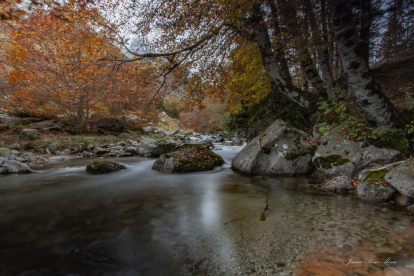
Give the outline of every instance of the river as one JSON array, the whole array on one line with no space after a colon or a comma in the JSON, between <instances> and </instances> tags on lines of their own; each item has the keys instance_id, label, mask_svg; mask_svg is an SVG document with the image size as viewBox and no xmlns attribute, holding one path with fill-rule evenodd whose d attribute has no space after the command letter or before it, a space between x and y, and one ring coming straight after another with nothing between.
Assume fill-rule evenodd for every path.
<instances>
[{"instance_id":1,"label":"river","mask_svg":"<svg viewBox=\"0 0 414 276\"><path fill-rule=\"evenodd\" d=\"M414 274L414 215L387 204L369 204L356 201L351 195L338 197L306 187L316 180L304 177L282 177L267 179L243 176L235 173L230 169L231 160L242 148L234 146L220 146L214 151L224 158L227 164L208 172L169 175L150 170L155 159L135 157L118 159L129 166L127 170L104 175L91 175L84 172L91 159L72 159L68 161L51 162L35 167L40 173L0 176L0 275L40 276L55 275L262 275L337 275L337 270L356 275L395 275ZM269 206L265 221L259 221L265 200L264 190L268 190Z\"/></svg>"}]
</instances>

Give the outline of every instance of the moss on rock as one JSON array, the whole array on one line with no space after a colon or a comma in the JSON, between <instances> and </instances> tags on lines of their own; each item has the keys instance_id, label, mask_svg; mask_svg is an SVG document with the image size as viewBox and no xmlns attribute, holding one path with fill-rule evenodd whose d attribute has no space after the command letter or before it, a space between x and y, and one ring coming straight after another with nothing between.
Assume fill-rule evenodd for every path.
<instances>
[{"instance_id":1,"label":"moss on rock","mask_svg":"<svg viewBox=\"0 0 414 276\"><path fill-rule=\"evenodd\" d=\"M385 182L385 176L388 172L387 168L379 171L373 171L368 174L365 178L365 182L368 184L381 184L378 182Z\"/></svg>"},{"instance_id":2,"label":"moss on rock","mask_svg":"<svg viewBox=\"0 0 414 276\"><path fill-rule=\"evenodd\" d=\"M402 135L391 135L393 136L386 137L382 136L381 138L375 139L368 139L368 144L373 145L378 148L385 148L397 150L397 151L402 152L407 148L407 139Z\"/></svg>"},{"instance_id":3,"label":"moss on rock","mask_svg":"<svg viewBox=\"0 0 414 276\"><path fill-rule=\"evenodd\" d=\"M220 166L224 164L222 157L201 145L188 144L176 148L171 152L163 156L167 159L172 159L172 169L166 170L164 164L158 164L162 167L158 169L159 165L152 168L155 169L167 172L177 173L181 173L212 170L216 166ZM159 162L157 159L156 163Z\"/></svg>"},{"instance_id":4,"label":"moss on rock","mask_svg":"<svg viewBox=\"0 0 414 276\"><path fill-rule=\"evenodd\" d=\"M351 161L347 158L342 158L342 156L340 155L328 155L330 156L323 157L319 157L315 159L313 163L315 167L321 167L325 169L330 169L334 165L338 166L343 165Z\"/></svg>"},{"instance_id":5,"label":"moss on rock","mask_svg":"<svg viewBox=\"0 0 414 276\"><path fill-rule=\"evenodd\" d=\"M93 174L101 174L114 172L119 170L126 169L126 166L120 163L112 161L94 161L94 162L90 164L86 167L86 171Z\"/></svg>"}]
</instances>

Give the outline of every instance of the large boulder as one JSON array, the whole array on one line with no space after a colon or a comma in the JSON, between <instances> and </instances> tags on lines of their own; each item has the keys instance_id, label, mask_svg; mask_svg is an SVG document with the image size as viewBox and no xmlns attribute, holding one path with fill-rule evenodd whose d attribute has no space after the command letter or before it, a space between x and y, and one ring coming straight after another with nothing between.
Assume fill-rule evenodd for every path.
<instances>
[{"instance_id":1,"label":"large boulder","mask_svg":"<svg viewBox=\"0 0 414 276\"><path fill-rule=\"evenodd\" d=\"M170 173L184 173L191 172L212 170L216 166L220 166L224 164L224 161L221 157L210 150L202 146L189 144L176 148L173 152L161 155L159 159L154 162L152 169L163 172Z\"/></svg>"},{"instance_id":2,"label":"large boulder","mask_svg":"<svg viewBox=\"0 0 414 276\"><path fill-rule=\"evenodd\" d=\"M24 128L20 133L20 138L24 140L35 140L39 139L39 131L35 129Z\"/></svg>"},{"instance_id":3,"label":"large boulder","mask_svg":"<svg viewBox=\"0 0 414 276\"><path fill-rule=\"evenodd\" d=\"M112 161L94 161L94 162L90 164L86 167L86 171L93 174L100 174L109 173L121 170L127 168L124 164Z\"/></svg>"},{"instance_id":4,"label":"large boulder","mask_svg":"<svg viewBox=\"0 0 414 276\"><path fill-rule=\"evenodd\" d=\"M396 167L390 171L385 175L385 180L392 186L400 193L409 197L414 198L414 164L409 163L405 163Z\"/></svg>"},{"instance_id":5,"label":"large boulder","mask_svg":"<svg viewBox=\"0 0 414 276\"><path fill-rule=\"evenodd\" d=\"M289 126L287 123L281 120L276 120L273 124L268 127L265 132L252 140L246 145L232 161L232 169L241 172L254 175L294 175L307 174L312 172L311 158L317 147L314 139L304 132Z\"/></svg>"},{"instance_id":6,"label":"large boulder","mask_svg":"<svg viewBox=\"0 0 414 276\"><path fill-rule=\"evenodd\" d=\"M162 154L166 153L170 151L177 146L175 144L166 140L155 137L154 138L150 137L145 137L145 136L140 139L142 140L141 141L139 147L139 154L146 157L158 157Z\"/></svg>"},{"instance_id":7,"label":"large boulder","mask_svg":"<svg viewBox=\"0 0 414 276\"><path fill-rule=\"evenodd\" d=\"M327 175L334 176L344 176L355 177L365 168L374 163L388 163L393 159L400 155L400 151L393 149L379 148L372 145L365 147L363 142L356 142L332 136L324 136L321 140L321 145L316 151L312 161L316 168Z\"/></svg>"},{"instance_id":8,"label":"large boulder","mask_svg":"<svg viewBox=\"0 0 414 276\"><path fill-rule=\"evenodd\" d=\"M52 121L42 121L44 122L40 122L31 124L33 126L35 126L43 129L49 131L59 131L61 130L61 126L59 124L55 123Z\"/></svg>"},{"instance_id":9,"label":"large boulder","mask_svg":"<svg viewBox=\"0 0 414 276\"><path fill-rule=\"evenodd\" d=\"M0 148L0 157L6 157L10 156L11 152L12 151L8 148Z\"/></svg>"}]
</instances>

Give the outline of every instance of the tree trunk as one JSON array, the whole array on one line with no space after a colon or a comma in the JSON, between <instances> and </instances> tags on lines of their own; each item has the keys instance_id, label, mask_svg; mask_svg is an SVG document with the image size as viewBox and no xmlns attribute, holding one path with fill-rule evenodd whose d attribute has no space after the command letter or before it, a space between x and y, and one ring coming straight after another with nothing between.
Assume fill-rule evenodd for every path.
<instances>
[{"instance_id":1,"label":"tree trunk","mask_svg":"<svg viewBox=\"0 0 414 276\"><path fill-rule=\"evenodd\" d=\"M326 89L324 88L326 85L319 75L319 74L312 59L311 54L307 46L307 41L300 32L300 28L297 19L295 8L293 4L284 0L280 0L280 9L285 20L286 20L293 38L299 39L295 46L301 58L301 66L304 68L310 84L311 84L316 94L326 94Z\"/></svg>"},{"instance_id":2,"label":"tree trunk","mask_svg":"<svg viewBox=\"0 0 414 276\"><path fill-rule=\"evenodd\" d=\"M366 63L366 64L369 69L369 53L370 41L371 19L371 0L361 0L361 13L362 11L361 20L361 24L359 46L359 50Z\"/></svg>"},{"instance_id":3,"label":"tree trunk","mask_svg":"<svg viewBox=\"0 0 414 276\"><path fill-rule=\"evenodd\" d=\"M280 39L276 39L277 46L276 48L276 52L275 56L281 70L281 72L288 83L292 84L292 82L289 70L286 59L285 58L285 53L283 49L283 45L280 44ZM276 38L281 34L280 29L278 15L276 6L274 2L274 0L269 0L268 2L270 6L273 25L274 30L273 34Z\"/></svg>"},{"instance_id":4,"label":"tree trunk","mask_svg":"<svg viewBox=\"0 0 414 276\"><path fill-rule=\"evenodd\" d=\"M252 9L252 22L255 28L255 33L263 64L265 68L267 74L272 84L276 91L283 95L293 102L304 108L309 110L313 108L309 100L310 96L306 93L292 85L284 79L281 70L273 53L267 27L264 20L261 9L260 4L255 4Z\"/></svg>"},{"instance_id":5,"label":"tree trunk","mask_svg":"<svg viewBox=\"0 0 414 276\"><path fill-rule=\"evenodd\" d=\"M330 0L329 5L330 13L332 18L334 31L345 72L348 78L349 94L356 103L368 121L370 123L379 127L398 128L405 128L405 122L400 113L382 92L381 88L370 73L362 55L358 52L358 36L352 14L352 9L348 0Z\"/></svg>"},{"instance_id":6,"label":"tree trunk","mask_svg":"<svg viewBox=\"0 0 414 276\"><path fill-rule=\"evenodd\" d=\"M323 0L321 4L322 22L322 33L323 41L320 34L319 27L313 10L313 6L311 0L305 0L306 10L309 20L311 26L312 34L313 41L317 47L317 56L320 68L322 72L322 78L326 85L332 87L335 85L335 82L330 64L329 50L328 39L326 35L327 30L326 29L326 25L324 21L326 16L324 15L325 11L324 7L326 2Z\"/></svg>"}]
</instances>

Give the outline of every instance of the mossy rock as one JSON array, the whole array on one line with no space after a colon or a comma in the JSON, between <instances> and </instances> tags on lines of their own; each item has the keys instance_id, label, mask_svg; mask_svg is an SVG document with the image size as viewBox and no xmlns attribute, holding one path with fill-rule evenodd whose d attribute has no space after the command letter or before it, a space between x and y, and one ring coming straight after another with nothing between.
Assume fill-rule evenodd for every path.
<instances>
[{"instance_id":1,"label":"mossy rock","mask_svg":"<svg viewBox=\"0 0 414 276\"><path fill-rule=\"evenodd\" d=\"M380 185L380 182L386 182L385 177L385 176L389 171L386 169L382 169L384 170L377 171L373 171L369 173L368 174L365 178L365 182L368 184L375 185Z\"/></svg>"},{"instance_id":2,"label":"mossy rock","mask_svg":"<svg viewBox=\"0 0 414 276\"><path fill-rule=\"evenodd\" d=\"M128 168L126 166L120 163L112 161L94 161L94 162L90 164L86 167L86 171L93 174L102 174L109 173Z\"/></svg>"},{"instance_id":3,"label":"mossy rock","mask_svg":"<svg viewBox=\"0 0 414 276\"><path fill-rule=\"evenodd\" d=\"M320 157L316 158L313 162L313 165L316 167L320 167L324 169L329 169L333 167L334 166L341 166L351 161L347 158L343 159L341 155L331 155L329 156L324 157Z\"/></svg>"},{"instance_id":4,"label":"mossy rock","mask_svg":"<svg viewBox=\"0 0 414 276\"><path fill-rule=\"evenodd\" d=\"M200 171L206 171L214 169L215 166L220 166L224 164L222 157L216 154L210 150L200 145L189 144L180 147L176 147L172 152L162 155L153 165L152 169L157 170L162 172L177 173L184 173Z\"/></svg>"}]
</instances>

